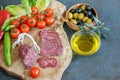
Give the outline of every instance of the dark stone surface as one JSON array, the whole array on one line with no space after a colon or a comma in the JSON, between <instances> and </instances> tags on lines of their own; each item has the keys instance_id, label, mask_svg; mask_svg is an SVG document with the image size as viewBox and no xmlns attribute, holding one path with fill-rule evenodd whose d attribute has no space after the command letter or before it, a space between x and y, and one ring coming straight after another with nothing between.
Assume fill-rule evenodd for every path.
<instances>
[{"instance_id":1,"label":"dark stone surface","mask_svg":"<svg viewBox=\"0 0 120 80\"><path fill-rule=\"evenodd\" d=\"M71 63L67 70L65 71L63 75L62 80L120 80L120 45L120 24L119 26L120 20L120 0L58 0L67 6L67 8L68 8L73 5L79 3L86 3L90 4L96 8L98 12L99 16L99 20L100 20L103 22L105 22L105 26L106 26L113 29L109 32L105 31L105 32L108 36L110 38L106 40L102 40L101 47L99 51L95 54L91 56L86 57L76 56L74 55ZM0 71L0 80L19 80L19 79L12 77L8 75L1 70ZM19 0L0 0L0 5L4 5L5 6L9 4L17 4L21 1ZM71 35L74 33L65 23L64 28L70 40Z\"/></svg>"}]
</instances>

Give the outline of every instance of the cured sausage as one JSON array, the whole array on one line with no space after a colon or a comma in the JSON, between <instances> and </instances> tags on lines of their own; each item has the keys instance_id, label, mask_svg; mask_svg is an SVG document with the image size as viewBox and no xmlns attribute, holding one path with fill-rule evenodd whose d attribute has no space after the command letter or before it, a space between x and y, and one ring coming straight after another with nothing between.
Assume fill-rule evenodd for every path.
<instances>
[{"instance_id":1,"label":"cured sausage","mask_svg":"<svg viewBox=\"0 0 120 80\"><path fill-rule=\"evenodd\" d=\"M42 30L42 32L41 30L39 34L41 39L42 45L40 53L42 56L57 56L61 54L63 49L61 48L63 48L62 45L61 41L59 37L59 34L54 30Z\"/></svg>"},{"instance_id":2,"label":"cured sausage","mask_svg":"<svg viewBox=\"0 0 120 80\"><path fill-rule=\"evenodd\" d=\"M45 57L47 58L40 58L39 57L38 62L41 68L54 67L58 66L57 65L57 60L54 58L49 58Z\"/></svg>"},{"instance_id":3,"label":"cured sausage","mask_svg":"<svg viewBox=\"0 0 120 80\"><path fill-rule=\"evenodd\" d=\"M18 49L20 57L23 62L23 64L24 64L26 68L31 68L37 61L38 55L33 48L29 46L26 44L20 44L19 48Z\"/></svg>"}]
</instances>

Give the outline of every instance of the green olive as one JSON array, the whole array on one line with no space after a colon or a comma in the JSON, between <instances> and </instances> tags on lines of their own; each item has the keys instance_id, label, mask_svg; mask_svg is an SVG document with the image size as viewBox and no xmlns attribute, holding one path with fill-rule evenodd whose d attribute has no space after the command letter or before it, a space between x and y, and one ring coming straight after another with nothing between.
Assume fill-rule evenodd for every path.
<instances>
[{"instance_id":1,"label":"green olive","mask_svg":"<svg viewBox=\"0 0 120 80\"><path fill-rule=\"evenodd\" d=\"M81 20L84 22L86 22L89 18L86 16Z\"/></svg>"},{"instance_id":2,"label":"green olive","mask_svg":"<svg viewBox=\"0 0 120 80\"><path fill-rule=\"evenodd\" d=\"M70 11L68 14L68 19L72 19L73 17L73 15Z\"/></svg>"},{"instance_id":3,"label":"green olive","mask_svg":"<svg viewBox=\"0 0 120 80\"><path fill-rule=\"evenodd\" d=\"M74 24L77 24L77 20L73 19L69 20Z\"/></svg>"},{"instance_id":4,"label":"green olive","mask_svg":"<svg viewBox=\"0 0 120 80\"><path fill-rule=\"evenodd\" d=\"M81 8L84 12L86 9L86 5L82 5Z\"/></svg>"},{"instance_id":5,"label":"green olive","mask_svg":"<svg viewBox=\"0 0 120 80\"><path fill-rule=\"evenodd\" d=\"M90 24L91 22L92 24L92 19L87 19L86 23Z\"/></svg>"},{"instance_id":6,"label":"green olive","mask_svg":"<svg viewBox=\"0 0 120 80\"><path fill-rule=\"evenodd\" d=\"M73 16L76 20L78 17L78 13L74 13Z\"/></svg>"},{"instance_id":7,"label":"green olive","mask_svg":"<svg viewBox=\"0 0 120 80\"><path fill-rule=\"evenodd\" d=\"M84 13L80 13L78 16L78 19L81 20L83 19L84 15Z\"/></svg>"}]
</instances>

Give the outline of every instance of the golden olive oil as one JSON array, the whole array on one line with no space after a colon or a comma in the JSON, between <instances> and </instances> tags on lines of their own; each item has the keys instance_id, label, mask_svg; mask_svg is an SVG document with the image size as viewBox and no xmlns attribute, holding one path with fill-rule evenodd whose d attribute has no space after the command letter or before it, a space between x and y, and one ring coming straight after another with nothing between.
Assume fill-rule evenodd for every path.
<instances>
[{"instance_id":1,"label":"golden olive oil","mask_svg":"<svg viewBox=\"0 0 120 80\"><path fill-rule=\"evenodd\" d=\"M94 53L99 49L100 45L100 39L98 35L94 32L78 32L74 34L71 39L71 45L74 52L75 50L75 53L82 55L89 55Z\"/></svg>"}]
</instances>

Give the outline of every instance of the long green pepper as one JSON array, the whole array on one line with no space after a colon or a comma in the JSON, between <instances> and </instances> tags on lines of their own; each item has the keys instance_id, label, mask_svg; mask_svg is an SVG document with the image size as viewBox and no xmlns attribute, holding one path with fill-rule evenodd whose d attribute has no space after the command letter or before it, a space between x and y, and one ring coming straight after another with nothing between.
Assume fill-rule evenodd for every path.
<instances>
[{"instance_id":1,"label":"long green pepper","mask_svg":"<svg viewBox=\"0 0 120 80\"><path fill-rule=\"evenodd\" d=\"M10 54L11 46L11 42L10 35L9 31L6 31L4 35L4 55L6 63L8 66L11 66L12 63L11 58L11 52Z\"/></svg>"},{"instance_id":2,"label":"long green pepper","mask_svg":"<svg viewBox=\"0 0 120 80\"><path fill-rule=\"evenodd\" d=\"M16 17L12 17L6 20L3 25L1 29L2 29L3 32L10 24L10 23L12 20L20 18L20 16L14 16Z\"/></svg>"},{"instance_id":3,"label":"long green pepper","mask_svg":"<svg viewBox=\"0 0 120 80\"><path fill-rule=\"evenodd\" d=\"M9 31L15 27L15 25L10 25L7 27L6 28L4 31Z\"/></svg>"}]
</instances>

